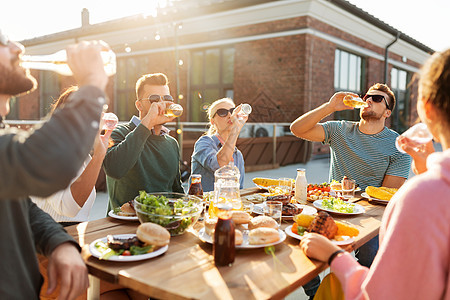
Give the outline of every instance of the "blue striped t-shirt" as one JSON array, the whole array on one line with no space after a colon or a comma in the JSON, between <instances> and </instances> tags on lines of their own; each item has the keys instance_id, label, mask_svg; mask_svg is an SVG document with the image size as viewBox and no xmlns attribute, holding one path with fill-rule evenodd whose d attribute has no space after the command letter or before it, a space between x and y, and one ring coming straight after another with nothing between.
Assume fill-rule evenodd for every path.
<instances>
[{"instance_id":1,"label":"blue striped t-shirt","mask_svg":"<svg viewBox=\"0 0 450 300\"><path fill-rule=\"evenodd\" d=\"M330 182L334 179L340 181L344 175L355 180L363 191L368 185L380 187L386 174L399 177L408 178L411 161L410 156L402 153L397 150L395 146L395 140L398 135L395 131L391 130L386 127L379 133L370 135L362 133L359 129L359 123L347 121L329 121L322 124L325 134L324 144L329 144L331 148L331 158L329 178Z\"/></svg>"}]
</instances>

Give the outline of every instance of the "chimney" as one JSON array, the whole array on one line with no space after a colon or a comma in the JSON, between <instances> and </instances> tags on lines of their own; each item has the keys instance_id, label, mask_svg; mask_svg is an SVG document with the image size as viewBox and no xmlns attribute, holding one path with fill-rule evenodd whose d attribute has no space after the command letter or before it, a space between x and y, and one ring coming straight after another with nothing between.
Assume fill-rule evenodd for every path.
<instances>
[{"instance_id":1,"label":"chimney","mask_svg":"<svg viewBox=\"0 0 450 300\"><path fill-rule=\"evenodd\" d=\"M87 8L83 8L82 12L81 13L81 18L82 27L90 25L89 20L89 12Z\"/></svg>"}]
</instances>

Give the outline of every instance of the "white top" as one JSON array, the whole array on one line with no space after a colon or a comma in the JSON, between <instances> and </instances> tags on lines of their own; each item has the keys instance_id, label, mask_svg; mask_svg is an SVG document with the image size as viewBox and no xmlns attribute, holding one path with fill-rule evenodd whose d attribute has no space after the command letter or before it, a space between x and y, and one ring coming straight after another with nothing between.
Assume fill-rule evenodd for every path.
<instances>
[{"instance_id":1,"label":"white top","mask_svg":"<svg viewBox=\"0 0 450 300\"><path fill-rule=\"evenodd\" d=\"M81 222L88 221L89 215L96 197L96 191L94 186L87 200L82 207L77 204L72 195L70 188L71 184L81 175L92 158L89 155L77 175L66 189L59 191L52 195L46 198L31 196L31 200L40 208L46 212L58 222Z\"/></svg>"}]
</instances>

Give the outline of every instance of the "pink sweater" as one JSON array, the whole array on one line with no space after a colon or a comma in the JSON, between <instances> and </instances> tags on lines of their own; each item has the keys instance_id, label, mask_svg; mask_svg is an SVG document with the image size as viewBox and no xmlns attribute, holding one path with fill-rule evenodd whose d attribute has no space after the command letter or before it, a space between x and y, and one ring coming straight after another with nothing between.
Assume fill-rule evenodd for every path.
<instances>
[{"instance_id":1,"label":"pink sweater","mask_svg":"<svg viewBox=\"0 0 450 300\"><path fill-rule=\"evenodd\" d=\"M370 270L358 264L349 253L338 256L332 263L331 268L340 280L347 300L354 299L432 299L450 299L450 278L449 274L450 262L450 148L445 151L430 155L427 161L428 171L421 175L413 177L399 190L389 203L383 216L380 232L380 248Z\"/></svg>"}]
</instances>

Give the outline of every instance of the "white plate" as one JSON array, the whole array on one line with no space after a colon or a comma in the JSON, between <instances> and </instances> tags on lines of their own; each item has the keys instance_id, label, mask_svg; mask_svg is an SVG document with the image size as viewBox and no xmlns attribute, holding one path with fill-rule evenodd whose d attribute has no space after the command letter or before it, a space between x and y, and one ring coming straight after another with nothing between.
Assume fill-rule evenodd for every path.
<instances>
[{"instance_id":1,"label":"white plate","mask_svg":"<svg viewBox=\"0 0 450 300\"><path fill-rule=\"evenodd\" d=\"M361 191L361 188L360 187L356 187L354 191L356 192ZM330 189L332 190L329 191L342 192L342 190L341 189L337 190Z\"/></svg>"},{"instance_id":2,"label":"white plate","mask_svg":"<svg viewBox=\"0 0 450 300\"><path fill-rule=\"evenodd\" d=\"M347 203L354 206L354 212L352 213L348 213L340 212L333 210L331 210L327 208L323 208L322 205L322 200L317 200L313 202L313 205L317 208L324 211L336 214L347 215L356 215L364 213L365 211L364 207L361 206L361 205L354 203Z\"/></svg>"},{"instance_id":3,"label":"white plate","mask_svg":"<svg viewBox=\"0 0 450 300\"><path fill-rule=\"evenodd\" d=\"M303 208L302 214L311 215L315 215L313 214L317 213L317 209L313 207L307 205L303 205L294 203L293 204L300 208ZM261 215L265 214L264 213L264 209L265 203L260 203L262 204L255 204L254 206L253 213ZM289 220L287 219L292 219L293 216L288 216L282 215L282 219Z\"/></svg>"},{"instance_id":4,"label":"white plate","mask_svg":"<svg viewBox=\"0 0 450 300\"><path fill-rule=\"evenodd\" d=\"M276 245L282 243L286 238L286 233L279 229L278 231L280 236L279 240L273 243L264 244L258 245L250 245L248 241L248 235L246 231L243 232L243 243L240 245L235 245L236 249L244 249L261 248L269 246ZM205 232L205 228L203 228L198 232L198 236L201 241L204 242L211 244L213 243L213 237L212 237Z\"/></svg>"},{"instance_id":5,"label":"white plate","mask_svg":"<svg viewBox=\"0 0 450 300\"><path fill-rule=\"evenodd\" d=\"M330 240L333 244L340 245L344 245L351 244L354 240L353 238L346 236L341 236L345 239L341 241L337 241L333 239L331 240ZM303 238L303 236L301 236L292 232L292 226L294 225L291 225L285 228L285 230L286 234L296 239L302 240Z\"/></svg>"},{"instance_id":6,"label":"white plate","mask_svg":"<svg viewBox=\"0 0 450 300\"><path fill-rule=\"evenodd\" d=\"M389 200L383 200L369 196L367 193L363 192L361 195L361 196L370 200L371 201L379 202L383 204L385 204L389 203Z\"/></svg>"},{"instance_id":7,"label":"white plate","mask_svg":"<svg viewBox=\"0 0 450 300\"><path fill-rule=\"evenodd\" d=\"M122 216L114 214L114 212L115 211L111 210L108 212L108 216L118 219L122 220L126 220L133 221L138 220L138 217L136 216Z\"/></svg>"},{"instance_id":8,"label":"white plate","mask_svg":"<svg viewBox=\"0 0 450 300\"><path fill-rule=\"evenodd\" d=\"M168 250L168 245L163 247L156 250L152 252L140 255L122 256L112 256L107 259L109 261L128 262L144 260L158 256L164 253ZM90 244L89 249L91 253L94 257L100 258L102 255L95 246L96 243L100 241L106 243L108 238L104 237L94 241ZM119 235L114 235L114 237L123 239L127 238L131 238L137 236L134 234L117 234Z\"/></svg>"}]
</instances>

